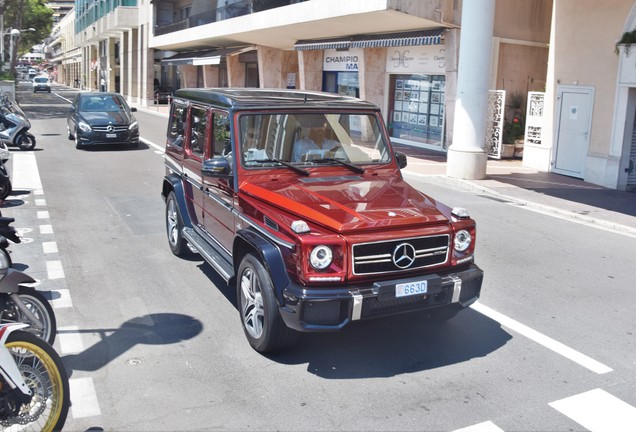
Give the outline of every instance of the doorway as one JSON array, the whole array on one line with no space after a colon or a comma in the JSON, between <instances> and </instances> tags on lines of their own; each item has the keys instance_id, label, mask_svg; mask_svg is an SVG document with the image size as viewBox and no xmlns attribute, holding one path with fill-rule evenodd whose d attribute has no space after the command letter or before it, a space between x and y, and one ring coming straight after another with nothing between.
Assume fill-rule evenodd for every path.
<instances>
[{"instance_id":1,"label":"doorway","mask_svg":"<svg viewBox=\"0 0 636 432\"><path fill-rule=\"evenodd\" d=\"M591 117L594 95L594 88L577 86L559 86L557 98L557 109L558 115L555 151L553 165L553 172L582 179L584 175L586 158L588 153L591 125Z\"/></svg>"}]
</instances>

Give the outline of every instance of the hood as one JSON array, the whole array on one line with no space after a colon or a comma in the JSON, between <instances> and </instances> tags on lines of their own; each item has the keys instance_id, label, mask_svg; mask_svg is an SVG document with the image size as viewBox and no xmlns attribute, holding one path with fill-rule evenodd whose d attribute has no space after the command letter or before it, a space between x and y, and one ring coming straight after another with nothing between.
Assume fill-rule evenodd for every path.
<instances>
[{"instance_id":1,"label":"hood","mask_svg":"<svg viewBox=\"0 0 636 432\"><path fill-rule=\"evenodd\" d=\"M125 111L109 112L88 112L84 111L80 113L80 114L84 121L92 126L111 125L129 125L133 120L133 115Z\"/></svg>"},{"instance_id":2,"label":"hood","mask_svg":"<svg viewBox=\"0 0 636 432\"><path fill-rule=\"evenodd\" d=\"M414 225L447 223L448 219L437 206L436 201L418 191L393 172L386 176L350 176L293 178L288 181L280 178L272 181L245 182L240 185L240 191L252 197L295 214L298 218L325 226L338 232L345 232L362 229L405 228Z\"/></svg>"}]
</instances>

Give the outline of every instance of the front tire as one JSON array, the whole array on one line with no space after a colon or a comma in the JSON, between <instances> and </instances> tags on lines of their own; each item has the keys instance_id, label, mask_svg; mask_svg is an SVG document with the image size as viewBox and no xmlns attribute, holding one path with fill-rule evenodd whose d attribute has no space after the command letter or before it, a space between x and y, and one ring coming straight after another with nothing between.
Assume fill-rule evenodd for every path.
<instances>
[{"instance_id":1,"label":"front tire","mask_svg":"<svg viewBox=\"0 0 636 432\"><path fill-rule=\"evenodd\" d=\"M287 327L279 314L277 301L275 297L273 284L267 271L260 261L252 254L247 254L241 262L237 275L237 301L242 325L249 343L257 352L266 353L282 349L293 345L299 339L299 333Z\"/></svg>"},{"instance_id":2,"label":"front tire","mask_svg":"<svg viewBox=\"0 0 636 432\"><path fill-rule=\"evenodd\" d=\"M43 295L33 288L21 286L18 293L19 298L25 305L42 323L42 329L35 328L30 320L19 309L11 299L10 297L6 299L5 305L6 309L0 310L0 323L10 323L19 322L31 325L24 330L42 339L51 345L55 342L57 328L56 325L56 318L52 307Z\"/></svg>"},{"instance_id":3,"label":"front tire","mask_svg":"<svg viewBox=\"0 0 636 432\"><path fill-rule=\"evenodd\" d=\"M189 249L186 241L182 234L183 225L183 221L177 201L175 193L172 191L168 196L166 203L166 210L165 214L166 218L166 227L169 246L173 254L179 257L184 257L188 255Z\"/></svg>"},{"instance_id":4,"label":"front tire","mask_svg":"<svg viewBox=\"0 0 636 432\"><path fill-rule=\"evenodd\" d=\"M2 426L20 425L21 431L24 427L48 432L61 430L67 417L70 404L70 394L68 376L60 357L54 349L44 341L25 331L16 330L9 335L5 346L11 353L26 383L33 395L29 404L22 405L19 416L6 419L2 421Z\"/></svg>"}]
</instances>

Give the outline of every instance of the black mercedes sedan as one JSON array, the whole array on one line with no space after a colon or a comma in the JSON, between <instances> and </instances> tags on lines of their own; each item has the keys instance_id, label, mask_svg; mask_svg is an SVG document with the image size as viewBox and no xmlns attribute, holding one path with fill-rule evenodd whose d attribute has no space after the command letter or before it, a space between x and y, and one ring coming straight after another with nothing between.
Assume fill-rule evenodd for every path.
<instances>
[{"instance_id":1,"label":"black mercedes sedan","mask_svg":"<svg viewBox=\"0 0 636 432\"><path fill-rule=\"evenodd\" d=\"M75 140L76 148L80 149L90 145L105 145L114 144L135 147L139 146L139 129L137 121L132 113L136 111L136 107L131 108L120 94L105 92L88 92L77 94L70 108L67 120L68 136L69 140Z\"/></svg>"}]
</instances>

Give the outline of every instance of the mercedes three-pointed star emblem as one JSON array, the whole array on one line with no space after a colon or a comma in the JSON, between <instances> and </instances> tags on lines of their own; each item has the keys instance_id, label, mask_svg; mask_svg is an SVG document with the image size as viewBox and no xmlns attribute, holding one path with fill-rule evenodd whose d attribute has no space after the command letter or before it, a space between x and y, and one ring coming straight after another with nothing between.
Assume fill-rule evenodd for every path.
<instances>
[{"instance_id":1,"label":"mercedes three-pointed star emblem","mask_svg":"<svg viewBox=\"0 0 636 432\"><path fill-rule=\"evenodd\" d=\"M401 243L394 249L393 256L393 261L396 266L403 269L407 268L411 266L415 260L415 248L411 244L407 243Z\"/></svg>"}]
</instances>

